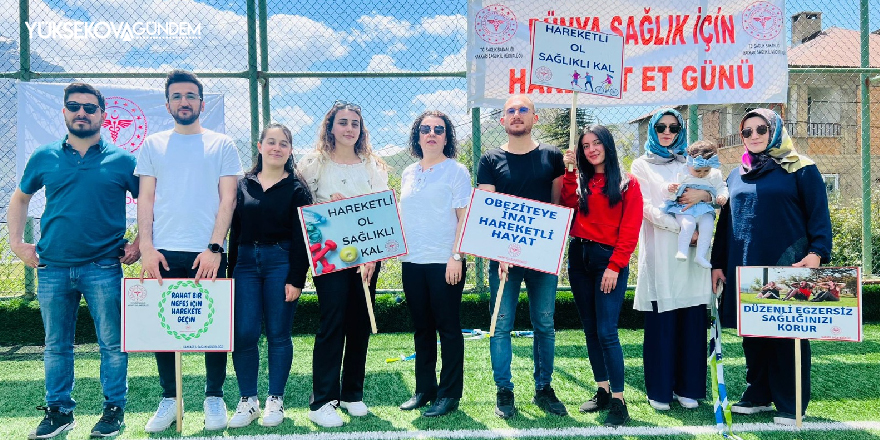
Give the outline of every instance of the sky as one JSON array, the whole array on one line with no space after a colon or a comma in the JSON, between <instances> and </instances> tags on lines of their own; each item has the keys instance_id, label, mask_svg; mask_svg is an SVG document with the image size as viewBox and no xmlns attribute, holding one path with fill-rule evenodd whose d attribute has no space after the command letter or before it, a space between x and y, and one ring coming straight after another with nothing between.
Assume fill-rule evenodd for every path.
<instances>
[{"instance_id":1,"label":"sky","mask_svg":"<svg viewBox=\"0 0 880 440\"><path fill-rule=\"evenodd\" d=\"M430 0L405 3L394 0L308 1L268 0L269 67L274 71L355 71L390 72L403 70L441 72L464 71L468 4L463 0ZM246 16L244 0L30 0L31 22L68 20L89 21L187 21L201 24L202 39L122 42L114 39L98 41L67 41L32 39L32 50L38 58L69 71L165 71L178 67L201 71L243 71L247 69ZM438 79L324 79L281 79L269 81L273 119L291 126L296 147L309 148L314 142L317 126L329 106L337 99L359 103L364 109L364 125L370 130L374 147L389 155L404 146L412 119L424 109L437 108L452 115L461 139L470 136L470 116L466 107L466 86L464 78ZM236 138L249 138L247 80L207 80L208 90L226 94L227 132ZM856 1L849 0L800 0L787 2L786 15L806 10L823 11L823 27L837 26L857 30L859 15ZM0 0L0 39L18 40L18 0ZM651 109L630 107L605 109L599 114L603 123L626 121ZM161 80L130 79L126 80L91 80L95 83L126 84L161 88ZM870 1L872 31L880 22L880 0ZM0 71L17 71L17 60L0 61Z\"/></svg>"}]
</instances>

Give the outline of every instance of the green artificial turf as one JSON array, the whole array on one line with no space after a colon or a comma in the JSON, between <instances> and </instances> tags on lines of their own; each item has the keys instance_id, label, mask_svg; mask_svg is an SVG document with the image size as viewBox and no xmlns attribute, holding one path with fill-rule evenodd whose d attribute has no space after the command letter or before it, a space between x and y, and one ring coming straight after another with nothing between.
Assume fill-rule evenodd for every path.
<instances>
[{"instance_id":1,"label":"green artificial turf","mask_svg":"<svg viewBox=\"0 0 880 440\"><path fill-rule=\"evenodd\" d=\"M571 414L565 418L546 414L530 402L533 394L531 338L513 338L513 370L518 415L506 422L493 414L495 394L487 339L466 340L464 393L460 411L435 419L420 417L420 411L404 412L397 409L414 391L413 361L386 363L385 359L413 353L412 334L375 334L370 342L364 400L371 410L370 416L353 419L343 412L344 427L328 431L312 424L307 417L311 380L312 336L294 337L294 362L285 397L287 419L277 428L265 428L255 423L246 428L207 432L203 430L202 407L204 383L202 355L186 353L183 358L184 396L186 411L183 427L184 436L299 434L327 431L353 433L367 431L468 430L599 427L605 414L581 414L576 409L596 391L581 330L558 331L553 385L559 398L566 404ZM837 421L880 421L880 324L865 325L865 343L813 342L812 397L807 413L806 422ZM43 365L41 347L0 347L0 439L23 438L39 423L42 414L33 408L44 403ZM711 404L703 401L697 410L685 410L673 402L671 411L657 412L648 405L644 392L641 330L620 330L625 359L626 377L625 395L632 420L628 426L707 426L715 424ZM147 438L143 428L159 401L160 389L153 356L144 352L130 355L128 400L124 438ZM95 345L83 345L76 348L76 385L75 390L77 427L66 435L68 439L85 439L102 411L99 375L100 358ZM731 331L724 331L725 374L731 400L735 402L745 386L745 371L739 338ZM741 433L742 438L880 439L880 432L867 430L859 431L752 432ZM225 389L230 416L239 397L231 358ZM734 415L734 423L764 423L772 421L772 412L750 416ZM265 399L266 381L265 341L261 344L260 400ZM719 438L716 434L667 436L663 438ZM153 437L177 437L173 428Z\"/></svg>"}]
</instances>

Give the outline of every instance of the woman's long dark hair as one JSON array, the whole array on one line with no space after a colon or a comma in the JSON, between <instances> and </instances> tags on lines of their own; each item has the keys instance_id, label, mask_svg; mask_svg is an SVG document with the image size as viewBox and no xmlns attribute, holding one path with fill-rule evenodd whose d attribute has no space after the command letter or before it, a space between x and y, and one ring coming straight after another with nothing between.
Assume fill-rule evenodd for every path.
<instances>
[{"instance_id":1,"label":"woman's long dark hair","mask_svg":"<svg viewBox=\"0 0 880 440\"><path fill-rule=\"evenodd\" d=\"M616 149L613 137L609 130L603 125L595 124L586 128L579 138L576 152L579 175L579 209L582 214L586 215L589 211L587 196L592 193L589 187L589 181L596 173L595 169L586 158L582 145L584 137L588 133L594 134L602 144L604 148L605 158L604 164L605 184L601 192L607 196L610 208L622 201L623 192L627 190L629 180L626 174L621 172Z\"/></svg>"}]
</instances>

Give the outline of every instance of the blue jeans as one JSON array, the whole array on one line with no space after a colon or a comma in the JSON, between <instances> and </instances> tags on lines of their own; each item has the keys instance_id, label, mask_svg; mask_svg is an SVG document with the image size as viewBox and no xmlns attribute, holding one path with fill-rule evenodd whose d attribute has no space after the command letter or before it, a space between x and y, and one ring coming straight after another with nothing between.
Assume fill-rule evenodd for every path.
<instances>
[{"instance_id":1,"label":"blue jeans","mask_svg":"<svg viewBox=\"0 0 880 440\"><path fill-rule=\"evenodd\" d=\"M600 290L601 282L614 248L607 245L594 242L588 242L572 237L569 248L569 275L572 292L584 330L588 354L595 382L610 381L611 392L624 392L624 359L618 335L618 322L626 288L629 271L628 267L622 268L618 274L616 287L607 295Z\"/></svg>"},{"instance_id":2,"label":"blue jeans","mask_svg":"<svg viewBox=\"0 0 880 440\"><path fill-rule=\"evenodd\" d=\"M511 380L511 369L512 353L510 333L513 329L521 284L525 280L529 301L530 317L534 332L533 351L535 388L540 389L551 383L553 369L555 345L554 317L556 292L558 277L555 275L515 266L510 268L499 311L494 336L490 338L490 354L494 379L498 389L513 390L514 386ZM489 284L491 292L490 311L494 313L495 301L499 285L498 262L490 260L489 269Z\"/></svg>"},{"instance_id":3,"label":"blue jeans","mask_svg":"<svg viewBox=\"0 0 880 440\"><path fill-rule=\"evenodd\" d=\"M265 324L268 347L268 395L283 396L290 371L293 357L293 347L291 337L292 323L298 301L285 302L285 286L289 268L289 242L274 244L241 244L238 249L238 258L233 275L235 282L234 317L234 336L235 350L231 353L241 397L257 396L258 392L259 355L258 344L262 329L260 324Z\"/></svg>"},{"instance_id":4,"label":"blue jeans","mask_svg":"<svg viewBox=\"0 0 880 440\"><path fill-rule=\"evenodd\" d=\"M119 258L100 258L91 263L73 267L46 266L38 268L38 287L37 292L45 333L45 349L44 353L46 398L48 406L58 407L65 412L73 411L76 405L71 395L74 385L74 337L80 298L84 296L94 322L101 356L100 380L105 398L104 405L124 408L126 403L128 354L120 351L121 333L121 281L123 274Z\"/></svg>"}]
</instances>

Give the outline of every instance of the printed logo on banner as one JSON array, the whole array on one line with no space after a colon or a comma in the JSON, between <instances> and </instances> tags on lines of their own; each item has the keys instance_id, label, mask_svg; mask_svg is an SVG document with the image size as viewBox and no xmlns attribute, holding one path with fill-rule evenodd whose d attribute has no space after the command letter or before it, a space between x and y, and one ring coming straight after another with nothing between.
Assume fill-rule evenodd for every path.
<instances>
[{"instance_id":1,"label":"printed logo on banner","mask_svg":"<svg viewBox=\"0 0 880 440\"><path fill-rule=\"evenodd\" d=\"M146 297L147 293L147 289L141 285L134 285L128 289L128 296L131 301L137 303L143 303Z\"/></svg>"},{"instance_id":2,"label":"printed logo on banner","mask_svg":"<svg viewBox=\"0 0 880 440\"><path fill-rule=\"evenodd\" d=\"M776 38L782 30L784 26L784 19L782 10L775 5L764 1L758 1L748 6L742 13L742 21L743 29L750 35L761 40L768 40Z\"/></svg>"},{"instance_id":3,"label":"printed logo on banner","mask_svg":"<svg viewBox=\"0 0 880 440\"><path fill-rule=\"evenodd\" d=\"M484 41L491 44L501 44L510 40L516 33L518 25L515 15L511 9L504 5L498 4L493 4L482 9L476 14L475 21L475 30L477 35Z\"/></svg>"},{"instance_id":4,"label":"printed logo on banner","mask_svg":"<svg viewBox=\"0 0 880 440\"><path fill-rule=\"evenodd\" d=\"M385 247L388 252L397 252L399 249L399 243L395 240L388 240L386 243Z\"/></svg>"},{"instance_id":5,"label":"printed logo on banner","mask_svg":"<svg viewBox=\"0 0 880 440\"><path fill-rule=\"evenodd\" d=\"M113 144L132 153L136 152L142 145L147 135L147 123L144 111L134 102L124 97L114 96L106 98L106 116L103 126L109 133Z\"/></svg>"},{"instance_id":6,"label":"printed logo on banner","mask_svg":"<svg viewBox=\"0 0 880 440\"><path fill-rule=\"evenodd\" d=\"M517 244L511 244L508 249L508 252L511 257L517 257L521 254L522 250L521 246Z\"/></svg>"},{"instance_id":7,"label":"printed logo on banner","mask_svg":"<svg viewBox=\"0 0 880 440\"><path fill-rule=\"evenodd\" d=\"M553 74L551 69L546 66L541 66L536 68L534 73L535 77L543 82L549 82L553 78Z\"/></svg>"}]
</instances>

